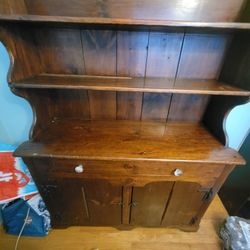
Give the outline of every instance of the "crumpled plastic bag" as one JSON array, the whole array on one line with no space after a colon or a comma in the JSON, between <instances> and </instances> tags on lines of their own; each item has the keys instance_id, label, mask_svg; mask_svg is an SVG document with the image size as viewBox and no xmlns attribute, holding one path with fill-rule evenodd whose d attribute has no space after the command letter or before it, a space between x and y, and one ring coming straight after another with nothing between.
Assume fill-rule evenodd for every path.
<instances>
[{"instance_id":1,"label":"crumpled plastic bag","mask_svg":"<svg viewBox=\"0 0 250 250\"><path fill-rule=\"evenodd\" d=\"M235 216L231 216L226 219L226 220L224 224L220 230L220 236L224 242L224 249L229 250L250 250L250 220L245 219Z\"/></svg>"}]
</instances>

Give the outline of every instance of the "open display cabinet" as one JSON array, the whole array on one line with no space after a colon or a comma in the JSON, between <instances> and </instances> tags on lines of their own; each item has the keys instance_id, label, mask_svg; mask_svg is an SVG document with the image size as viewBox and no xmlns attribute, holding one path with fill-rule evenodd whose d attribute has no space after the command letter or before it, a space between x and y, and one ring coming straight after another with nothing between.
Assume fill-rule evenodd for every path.
<instances>
[{"instance_id":1,"label":"open display cabinet","mask_svg":"<svg viewBox=\"0 0 250 250\"><path fill-rule=\"evenodd\" d=\"M232 169L237 165L244 165L244 159L234 150L227 147L228 141L224 125L227 114L233 107L248 102L250 94L250 1L236 0L183 0L163 1L135 0L105 1L5 0L0 2L0 39L9 51L12 63L8 79L12 92L29 101L34 113L34 121L30 134L30 140L19 146L15 153L25 161L51 214L53 228L77 225L113 226L123 228L139 226L160 227L174 227L195 232L205 211Z\"/></svg>"}]
</instances>

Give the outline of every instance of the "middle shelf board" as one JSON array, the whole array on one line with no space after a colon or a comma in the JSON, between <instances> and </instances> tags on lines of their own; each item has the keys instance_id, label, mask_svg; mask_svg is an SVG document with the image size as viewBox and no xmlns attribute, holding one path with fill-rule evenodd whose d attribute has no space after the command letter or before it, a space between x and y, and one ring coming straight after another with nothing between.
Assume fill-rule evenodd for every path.
<instances>
[{"instance_id":1,"label":"middle shelf board","mask_svg":"<svg viewBox=\"0 0 250 250\"><path fill-rule=\"evenodd\" d=\"M114 160L119 160L132 161L136 160L149 161L174 162L187 162L236 165L246 164L244 160L235 150L225 147L206 130L202 125L194 123L132 121L117 120L111 121L87 121L75 119L61 119L53 122L48 129L41 132L35 140L23 143L15 152L15 156L28 157L47 157L71 159Z\"/></svg>"},{"instance_id":2,"label":"middle shelf board","mask_svg":"<svg viewBox=\"0 0 250 250\"><path fill-rule=\"evenodd\" d=\"M250 96L250 91L245 90L232 86L228 85L217 80L193 79L180 79L166 78L149 77L145 78L135 77L120 77L77 75L49 74L41 74L36 76L11 83L11 86L17 88L37 88L60 89L84 89L89 90L112 91L141 92L164 93L194 94L223 95L246 96Z\"/></svg>"}]
</instances>

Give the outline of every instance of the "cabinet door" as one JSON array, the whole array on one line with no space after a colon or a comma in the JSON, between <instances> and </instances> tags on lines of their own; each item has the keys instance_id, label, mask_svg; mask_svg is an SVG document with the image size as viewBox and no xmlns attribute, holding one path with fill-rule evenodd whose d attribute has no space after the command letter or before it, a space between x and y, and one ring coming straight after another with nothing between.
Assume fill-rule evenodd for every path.
<instances>
[{"instance_id":1,"label":"cabinet door","mask_svg":"<svg viewBox=\"0 0 250 250\"><path fill-rule=\"evenodd\" d=\"M75 225L121 225L122 193L122 186L114 186L103 180L91 180L69 179L57 179L57 180L42 186L41 193L51 214L53 226L56 227L61 227Z\"/></svg>"},{"instance_id":2,"label":"cabinet door","mask_svg":"<svg viewBox=\"0 0 250 250\"><path fill-rule=\"evenodd\" d=\"M173 188L171 198L167 207L162 221L162 225L167 226L192 226L196 221L196 216L201 208L204 198L204 192L202 192L201 187L198 183L186 182L175 182Z\"/></svg>"},{"instance_id":3,"label":"cabinet door","mask_svg":"<svg viewBox=\"0 0 250 250\"><path fill-rule=\"evenodd\" d=\"M46 184L40 185L37 183L42 196L50 212L51 216L52 226L55 227L66 227L72 225L83 225L89 223L88 213L86 207L84 205L84 201L81 186L83 185L79 181L75 180L65 179L66 180L60 179L55 180L47 182Z\"/></svg>"},{"instance_id":4,"label":"cabinet door","mask_svg":"<svg viewBox=\"0 0 250 250\"><path fill-rule=\"evenodd\" d=\"M83 181L82 190L84 194L89 217L89 221L91 225L109 225L107 226L119 225L121 224L122 210L122 186L113 185L108 182L104 180L93 180L89 180Z\"/></svg>"},{"instance_id":5,"label":"cabinet door","mask_svg":"<svg viewBox=\"0 0 250 250\"><path fill-rule=\"evenodd\" d=\"M157 182L155 183L150 183L143 187L134 187L132 192L131 213L131 219L130 223L133 225L150 226L174 226L186 228L192 228L196 222L197 218L196 217L200 210L204 201L205 194L198 183L186 182Z\"/></svg>"},{"instance_id":6,"label":"cabinet door","mask_svg":"<svg viewBox=\"0 0 250 250\"><path fill-rule=\"evenodd\" d=\"M153 183L149 183L143 187L134 187L132 192L131 215L131 224L135 225L150 226L160 226L170 195L174 182L157 182Z\"/></svg>"}]
</instances>

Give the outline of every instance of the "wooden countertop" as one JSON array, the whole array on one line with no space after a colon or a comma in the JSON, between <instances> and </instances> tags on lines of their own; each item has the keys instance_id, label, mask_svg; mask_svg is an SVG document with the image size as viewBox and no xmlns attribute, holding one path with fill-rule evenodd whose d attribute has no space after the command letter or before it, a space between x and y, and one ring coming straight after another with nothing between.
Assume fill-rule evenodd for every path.
<instances>
[{"instance_id":1,"label":"wooden countertop","mask_svg":"<svg viewBox=\"0 0 250 250\"><path fill-rule=\"evenodd\" d=\"M71 120L56 120L48 129L43 131L34 141L29 141L22 144L15 152L15 156L26 157L45 157L98 160L140 160L170 162L186 162L226 164L231 165L244 165L245 161L238 153L232 149L225 147L210 134L202 125L190 123L163 122L133 121L93 121Z\"/></svg>"}]
</instances>

